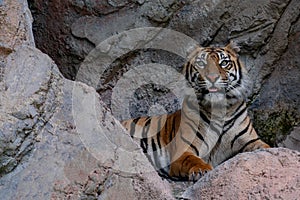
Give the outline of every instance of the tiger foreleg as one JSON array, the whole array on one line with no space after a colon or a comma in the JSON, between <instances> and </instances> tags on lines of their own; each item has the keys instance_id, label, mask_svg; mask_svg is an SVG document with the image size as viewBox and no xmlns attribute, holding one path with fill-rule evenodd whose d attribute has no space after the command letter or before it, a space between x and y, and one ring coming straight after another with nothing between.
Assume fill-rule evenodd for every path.
<instances>
[{"instance_id":1,"label":"tiger foreleg","mask_svg":"<svg viewBox=\"0 0 300 200\"><path fill-rule=\"evenodd\" d=\"M259 138L258 140L252 141L247 142L244 146L240 151L243 152L248 152L253 151L259 149L270 148L270 146L261 140Z\"/></svg>"},{"instance_id":2,"label":"tiger foreleg","mask_svg":"<svg viewBox=\"0 0 300 200\"><path fill-rule=\"evenodd\" d=\"M211 170L212 170L212 166L204 161L199 157L190 152L184 152L178 159L171 163L169 173L171 177L180 177L187 178L191 181L196 181L200 178L207 172Z\"/></svg>"}]
</instances>

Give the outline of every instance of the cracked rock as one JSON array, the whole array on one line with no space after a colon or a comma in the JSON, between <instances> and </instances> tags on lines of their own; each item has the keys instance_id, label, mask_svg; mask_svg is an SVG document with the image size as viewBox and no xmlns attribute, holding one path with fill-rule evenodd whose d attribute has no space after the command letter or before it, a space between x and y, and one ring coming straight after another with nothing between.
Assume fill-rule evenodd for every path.
<instances>
[{"instance_id":1,"label":"cracked rock","mask_svg":"<svg viewBox=\"0 0 300 200\"><path fill-rule=\"evenodd\" d=\"M230 199L234 200L253 199L297 199L300 194L300 186L299 182L300 178L300 171L299 167L300 163L300 152L282 148L281 148L276 149L268 149L266 150L240 154L233 158L225 162L199 180L197 183L187 189L182 196L183 199Z\"/></svg>"}]
</instances>

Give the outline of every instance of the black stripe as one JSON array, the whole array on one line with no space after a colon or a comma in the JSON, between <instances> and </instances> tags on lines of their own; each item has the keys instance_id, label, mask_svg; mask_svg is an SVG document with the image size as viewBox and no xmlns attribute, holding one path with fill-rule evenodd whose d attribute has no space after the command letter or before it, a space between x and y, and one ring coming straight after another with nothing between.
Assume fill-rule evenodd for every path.
<instances>
[{"instance_id":1,"label":"black stripe","mask_svg":"<svg viewBox=\"0 0 300 200\"><path fill-rule=\"evenodd\" d=\"M148 147L148 141L147 134L149 130L150 126L148 125L152 122L151 121L150 117L148 117L144 120L146 121L142 131L142 138L140 144L141 142L140 146L142 147L144 153L147 153Z\"/></svg>"},{"instance_id":2,"label":"black stripe","mask_svg":"<svg viewBox=\"0 0 300 200\"><path fill-rule=\"evenodd\" d=\"M185 76L186 80L189 80L189 64L188 62L185 68L183 69L187 70L185 72Z\"/></svg>"},{"instance_id":3,"label":"black stripe","mask_svg":"<svg viewBox=\"0 0 300 200\"><path fill-rule=\"evenodd\" d=\"M198 131L197 130L196 135L199 139L203 141L206 146L207 149L209 149L209 145L208 144L204 139L200 132ZM197 155L199 156L198 153Z\"/></svg>"},{"instance_id":4,"label":"black stripe","mask_svg":"<svg viewBox=\"0 0 300 200\"><path fill-rule=\"evenodd\" d=\"M147 153L148 146L147 142L148 144L147 139L144 138L140 140L140 146L142 147L143 151L143 153Z\"/></svg>"},{"instance_id":5,"label":"black stripe","mask_svg":"<svg viewBox=\"0 0 300 200\"><path fill-rule=\"evenodd\" d=\"M138 121L139 121L140 117L139 117L135 119L131 122L130 129L130 136L133 137L134 137L135 132L135 128Z\"/></svg>"},{"instance_id":6,"label":"black stripe","mask_svg":"<svg viewBox=\"0 0 300 200\"><path fill-rule=\"evenodd\" d=\"M206 115L201 111L199 111L200 116L208 125L210 122L210 121Z\"/></svg>"},{"instance_id":7,"label":"black stripe","mask_svg":"<svg viewBox=\"0 0 300 200\"><path fill-rule=\"evenodd\" d=\"M208 149L209 149L209 145L208 144L204 139L204 138L199 131L194 128L191 124L187 122L186 124L189 126L196 135L196 137L200 139L202 141L203 141L207 148Z\"/></svg>"},{"instance_id":8,"label":"black stripe","mask_svg":"<svg viewBox=\"0 0 300 200\"><path fill-rule=\"evenodd\" d=\"M190 76L191 76L193 71L191 70L193 70L192 67L191 63L188 64L189 69L187 75L187 80L190 80Z\"/></svg>"},{"instance_id":9,"label":"black stripe","mask_svg":"<svg viewBox=\"0 0 300 200\"><path fill-rule=\"evenodd\" d=\"M242 109L238 114L234 116L229 120L225 122L224 127L225 128L222 133L219 137L217 143L218 144L220 144L223 136L233 127L235 123L234 123L237 118L247 109L246 105L245 108ZM237 112L244 104L243 102L237 109Z\"/></svg>"},{"instance_id":10,"label":"black stripe","mask_svg":"<svg viewBox=\"0 0 300 200\"><path fill-rule=\"evenodd\" d=\"M209 125L210 129L219 135L220 134L220 130L217 129L214 125L210 124Z\"/></svg>"},{"instance_id":11,"label":"black stripe","mask_svg":"<svg viewBox=\"0 0 300 200\"><path fill-rule=\"evenodd\" d=\"M164 171L164 168L161 168L161 170L160 168L158 172L161 177L164 178L175 181L178 181L178 178L174 177L170 177L169 172L168 173L165 169Z\"/></svg>"},{"instance_id":12,"label":"black stripe","mask_svg":"<svg viewBox=\"0 0 300 200\"><path fill-rule=\"evenodd\" d=\"M215 49L215 52L219 53L223 53L224 52L224 48L217 48L219 49Z\"/></svg>"},{"instance_id":13,"label":"black stripe","mask_svg":"<svg viewBox=\"0 0 300 200\"><path fill-rule=\"evenodd\" d=\"M235 81L236 79L236 75L232 73L229 73L229 76L234 78Z\"/></svg>"},{"instance_id":14,"label":"black stripe","mask_svg":"<svg viewBox=\"0 0 300 200\"><path fill-rule=\"evenodd\" d=\"M197 78L198 78L196 72L191 78L191 82L196 82Z\"/></svg>"},{"instance_id":15,"label":"black stripe","mask_svg":"<svg viewBox=\"0 0 300 200\"><path fill-rule=\"evenodd\" d=\"M260 138L256 138L256 139L251 140L244 145L239 151L239 153L242 153L244 150L248 145L257 141L261 139Z\"/></svg>"},{"instance_id":16,"label":"black stripe","mask_svg":"<svg viewBox=\"0 0 300 200\"><path fill-rule=\"evenodd\" d=\"M226 129L224 129L221 135L222 137L222 135L226 134L227 131L231 129L234 125L235 124L233 120L229 125L226 126ZM224 125L224 127L225 127L225 126Z\"/></svg>"},{"instance_id":17,"label":"black stripe","mask_svg":"<svg viewBox=\"0 0 300 200\"><path fill-rule=\"evenodd\" d=\"M161 121L162 117L160 117L157 123L158 123L157 126L157 134L156 135L158 148L161 149L160 137L161 135Z\"/></svg>"},{"instance_id":18,"label":"black stripe","mask_svg":"<svg viewBox=\"0 0 300 200\"><path fill-rule=\"evenodd\" d=\"M182 136L182 133L181 136L180 136L182 140L192 148L193 148L196 153L196 155L200 156L199 155L199 152L196 147Z\"/></svg>"},{"instance_id":19,"label":"black stripe","mask_svg":"<svg viewBox=\"0 0 300 200\"><path fill-rule=\"evenodd\" d=\"M237 61L239 71L240 79L239 77L239 82L238 83L240 84L243 77L242 71L241 67L242 69L240 61L239 60L238 58Z\"/></svg>"},{"instance_id":20,"label":"black stripe","mask_svg":"<svg viewBox=\"0 0 300 200\"><path fill-rule=\"evenodd\" d=\"M155 151L157 150L156 145L153 137L151 140L151 142L152 150Z\"/></svg>"},{"instance_id":21,"label":"black stripe","mask_svg":"<svg viewBox=\"0 0 300 200\"><path fill-rule=\"evenodd\" d=\"M158 154L155 142L153 138L151 140L151 144L153 153L153 157L155 165L158 169L162 168L160 167L160 163L158 159L157 160Z\"/></svg>"},{"instance_id":22,"label":"black stripe","mask_svg":"<svg viewBox=\"0 0 300 200\"><path fill-rule=\"evenodd\" d=\"M145 119L145 124L142 131L142 138L147 138L147 135L150 127L151 119L152 118L148 117Z\"/></svg>"},{"instance_id":23,"label":"black stripe","mask_svg":"<svg viewBox=\"0 0 300 200\"><path fill-rule=\"evenodd\" d=\"M233 148L234 143L237 139L243 135L248 132L249 128L251 123L249 119L249 122L247 126L238 134L235 136L231 142L231 148Z\"/></svg>"},{"instance_id":24,"label":"black stripe","mask_svg":"<svg viewBox=\"0 0 300 200\"><path fill-rule=\"evenodd\" d=\"M234 113L239 112L236 114L232 114L234 115L230 120L226 121L224 125L225 127L229 124L234 121L246 111L247 107L245 106L241 111L240 108L246 104L242 103L236 110L238 110Z\"/></svg>"},{"instance_id":25,"label":"black stripe","mask_svg":"<svg viewBox=\"0 0 300 200\"><path fill-rule=\"evenodd\" d=\"M237 85L233 85L234 88L235 86L235 88L241 85L242 74L241 73L241 66L238 60L237 62L233 62L234 68L235 68L235 72L234 81L236 80L237 81Z\"/></svg>"},{"instance_id":26,"label":"black stripe","mask_svg":"<svg viewBox=\"0 0 300 200\"><path fill-rule=\"evenodd\" d=\"M236 99L237 98L236 95L226 93L226 99L228 100L232 99ZM231 89L227 91L233 90Z\"/></svg>"},{"instance_id":27,"label":"black stripe","mask_svg":"<svg viewBox=\"0 0 300 200\"><path fill-rule=\"evenodd\" d=\"M190 156L189 154L187 157L186 155L186 158L182 161L182 165L184 165L187 161Z\"/></svg>"},{"instance_id":28,"label":"black stripe","mask_svg":"<svg viewBox=\"0 0 300 200\"><path fill-rule=\"evenodd\" d=\"M164 134L167 136L168 132L168 120L169 122L168 118L167 118L164 126L165 130ZM167 143L167 144L171 141L169 140L165 142Z\"/></svg>"},{"instance_id":29,"label":"black stripe","mask_svg":"<svg viewBox=\"0 0 300 200\"><path fill-rule=\"evenodd\" d=\"M176 116L173 116L172 126L171 135L170 141L175 137L176 129L175 124L176 126L175 122L176 124Z\"/></svg>"},{"instance_id":30,"label":"black stripe","mask_svg":"<svg viewBox=\"0 0 300 200\"><path fill-rule=\"evenodd\" d=\"M219 134L220 131L213 125L212 125L211 121L204 113L204 111L203 113L200 109L199 112L200 116L203 120L203 121L207 123L207 125L208 123L210 128L211 126L211 130L212 130L217 133ZM222 127L217 124L216 125L220 127Z\"/></svg>"}]
</instances>

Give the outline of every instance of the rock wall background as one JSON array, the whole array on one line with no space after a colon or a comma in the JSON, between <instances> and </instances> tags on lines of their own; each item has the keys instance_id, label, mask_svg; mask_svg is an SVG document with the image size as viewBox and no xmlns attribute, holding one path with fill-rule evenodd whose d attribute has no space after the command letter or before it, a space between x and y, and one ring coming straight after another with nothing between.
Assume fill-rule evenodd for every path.
<instances>
[{"instance_id":1,"label":"rock wall background","mask_svg":"<svg viewBox=\"0 0 300 200\"><path fill-rule=\"evenodd\" d=\"M266 197L271 199L296 198L300 195L299 174L300 156L298 151L280 148L242 154L227 161L205 176L194 185L190 183L167 182L159 177L136 143L133 142L108 109L112 104L112 96L118 83L126 72L130 72L134 65L158 63L174 67L166 74L179 70L184 62L184 48L179 56L163 50L151 49L144 49L131 52L116 60L104 74L95 88L65 78L74 79L81 62L88 53L100 42L118 31L147 26L160 26L180 31L196 40L202 45L226 43L228 39L236 39L243 49L242 57L255 81L253 93L249 100L256 127L271 144L285 145L290 148L299 148L299 61L299 4L296 0L286 1L234 1L144 1L92 1L41 1L35 0L29 1L32 17L26 0L2 0L0 4L0 175L0 199L171 199L178 198L193 199L199 195L203 198L232 199L249 195L257 199ZM148 84L138 89L132 99L131 115L139 115L151 112L171 112L180 106L180 97L171 88ZM168 105L159 110L151 110L151 104ZM226 191L233 182L235 194ZM173 40L172 44L179 45L179 41ZM32 27L35 33L35 42L33 38ZM41 52L36 46L51 56ZM157 74L158 79L164 74ZM119 91L120 95L127 95ZM243 179L239 178L242 173Z\"/></svg>"},{"instance_id":2,"label":"rock wall background","mask_svg":"<svg viewBox=\"0 0 300 200\"><path fill-rule=\"evenodd\" d=\"M204 46L215 45L224 45L231 39L235 40L241 47L241 57L249 70L254 83L252 94L249 98L250 109L256 129L263 139L273 146L287 146L294 149L299 149L299 115L300 111L299 92L300 71L299 62L299 13L300 3L296 0L229 1L187 0L183 1L175 0L149 1L145 0L111 1L72 1L68 0L52 1L30 0L29 4L34 18L33 28L37 47L52 57L66 78L74 80L79 67L86 55L102 41L117 33L135 28L154 26L167 28L181 32L191 37ZM179 71L185 60L179 56L162 50L154 49L143 49L126 54L116 60L106 74L102 77L102 81L96 88L105 103L110 106L113 89L122 75L134 65L146 63L156 63L165 64L173 67ZM141 94L141 98L133 97L133 105L130 112L132 117L149 114L149 107L157 103L164 106L163 112L172 112L180 106L180 101L171 97L160 99L158 93L165 95L169 92L159 86L148 85L143 87L147 94ZM120 105L120 109L126 109Z\"/></svg>"}]
</instances>

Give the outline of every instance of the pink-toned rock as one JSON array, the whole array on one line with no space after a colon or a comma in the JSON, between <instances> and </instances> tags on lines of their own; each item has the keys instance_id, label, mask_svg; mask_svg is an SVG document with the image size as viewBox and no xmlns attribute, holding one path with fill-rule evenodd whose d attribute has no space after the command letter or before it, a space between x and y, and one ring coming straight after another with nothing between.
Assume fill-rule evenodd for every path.
<instances>
[{"instance_id":1,"label":"pink-toned rock","mask_svg":"<svg viewBox=\"0 0 300 200\"><path fill-rule=\"evenodd\" d=\"M0 22L1 29L0 30L0 54L5 54L10 52L20 45L26 45L35 46L33 37L32 28L32 19L30 11L28 8L27 1L22 0L20 1L4 0L0 2L0 11L1 15Z\"/></svg>"},{"instance_id":2,"label":"pink-toned rock","mask_svg":"<svg viewBox=\"0 0 300 200\"><path fill-rule=\"evenodd\" d=\"M300 193L300 152L282 148L274 148L265 150L240 154L224 163L209 173L195 184L186 190L182 197L185 199L230 199L235 200L252 199L275 199L294 200L299 199Z\"/></svg>"}]
</instances>

